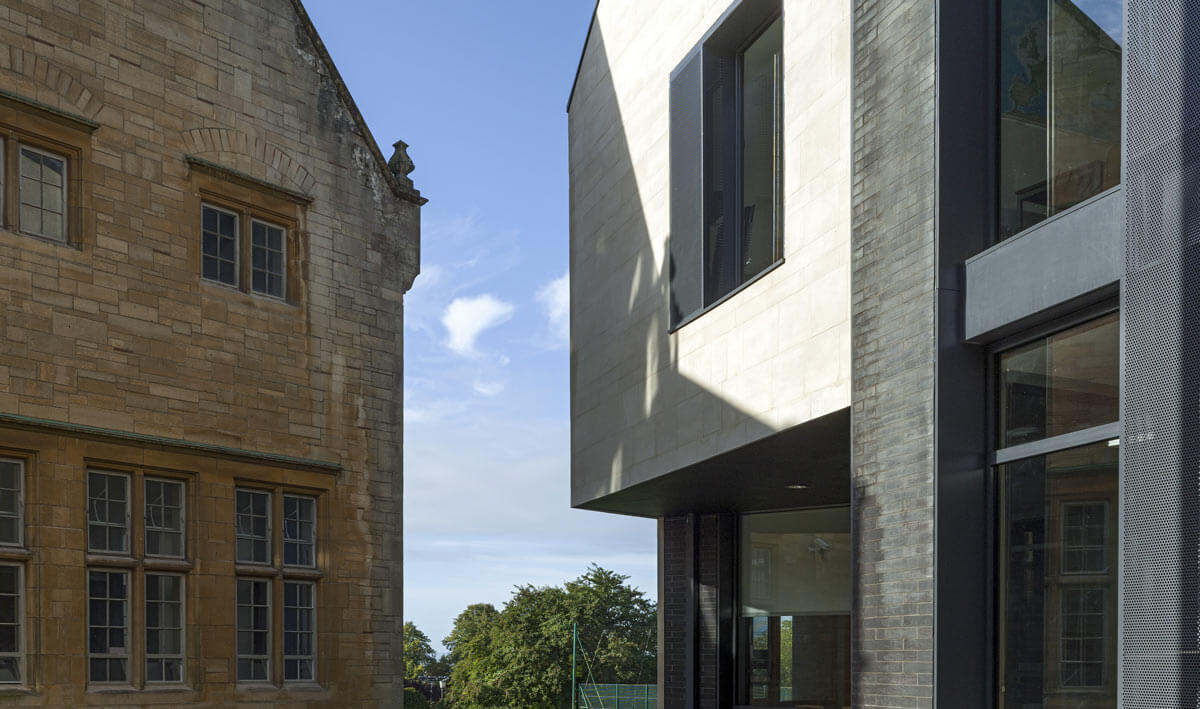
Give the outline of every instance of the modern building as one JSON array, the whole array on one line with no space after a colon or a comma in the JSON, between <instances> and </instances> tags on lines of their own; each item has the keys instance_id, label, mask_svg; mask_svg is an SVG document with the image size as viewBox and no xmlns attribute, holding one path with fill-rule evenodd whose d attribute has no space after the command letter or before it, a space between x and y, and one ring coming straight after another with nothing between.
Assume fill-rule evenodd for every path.
<instances>
[{"instance_id":1,"label":"modern building","mask_svg":"<svg viewBox=\"0 0 1200 709\"><path fill-rule=\"evenodd\" d=\"M1200 698L1200 487L1197 351L1200 341L1196 175L1200 89L1189 78L1200 51L1200 6L1144 0L856 0L850 4L794 0L599 0L570 96L572 506L659 519L660 695L664 707L1196 707Z\"/></svg>"},{"instance_id":2,"label":"modern building","mask_svg":"<svg viewBox=\"0 0 1200 709\"><path fill-rule=\"evenodd\" d=\"M413 169L401 143L388 167L299 0L42 3L13 0L0 9L0 606L0 700L11 705L187 705L396 706L402 701L401 514L402 297L417 273L420 195L406 175Z\"/></svg>"}]
</instances>

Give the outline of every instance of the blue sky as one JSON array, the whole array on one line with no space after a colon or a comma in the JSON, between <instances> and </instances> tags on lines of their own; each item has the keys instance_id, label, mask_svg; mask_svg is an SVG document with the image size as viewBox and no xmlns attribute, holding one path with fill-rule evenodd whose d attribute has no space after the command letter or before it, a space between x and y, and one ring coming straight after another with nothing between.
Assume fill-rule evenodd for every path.
<instances>
[{"instance_id":1,"label":"blue sky","mask_svg":"<svg viewBox=\"0 0 1200 709\"><path fill-rule=\"evenodd\" d=\"M407 141L417 170L410 176L430 201L422 210L422 272L405 302L405 614L437 643L449 632L454 616L472 602L504 603L516 584L559 584L580 574L593 562L627 575L653 599L655 592L655 522L569 509L569 366L566 333L568 218L566 102L593 7L593 0L465 0L461 2L400 2L393 0L305 0L305 5L386 157L395 139Z\"/></svg>"}]
</instances>

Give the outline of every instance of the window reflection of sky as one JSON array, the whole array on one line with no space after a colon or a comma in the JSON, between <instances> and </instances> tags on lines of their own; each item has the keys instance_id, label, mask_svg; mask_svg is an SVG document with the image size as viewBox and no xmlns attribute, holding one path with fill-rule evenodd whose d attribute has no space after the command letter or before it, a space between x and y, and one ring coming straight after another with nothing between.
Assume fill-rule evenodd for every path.
<instances>
[{"instance_id":1,"label":"window reflection of sky","mask_svg":"<svg viewBox=\"0 0 1200 709\"><path fill-rule=\"evenodd\" d=\"M1087 15L1119 45L1123 47L1123 33L1122 4L1121 0L1075 0L1074 4Z\"/></svg>"}]
</instances>

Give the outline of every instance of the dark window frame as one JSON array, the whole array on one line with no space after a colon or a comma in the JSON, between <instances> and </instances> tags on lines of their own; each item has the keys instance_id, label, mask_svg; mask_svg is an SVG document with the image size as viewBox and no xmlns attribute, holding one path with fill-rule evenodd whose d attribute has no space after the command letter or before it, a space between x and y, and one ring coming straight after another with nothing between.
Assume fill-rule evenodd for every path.
<instances>
[{"instance_id":1,"label":"dark window frame","mask_svg":"<svg viewBox=\"0 0 1200 709\"><path fill-rule=\"evenodd\" d=\"M744 182L743 120L744 116L744 53L776 22L785 23L781 3L775 1L741 0L732 5L684 58L671 75L671 83L695 61L699 61L700 115L693 118L700 123L700 193L698 197L699 233L676 234L677 225L672 223L667 251L669 270L696 268L699 305L687 312L677 312L673 276L668 286L668 332L672 333L717 307L784 263L784 108L784 61L779 61L775 98L775 159L772 225L772 260L747 277L740 267L742 259ZM733 62L729 85L719 92L732 105L724 111L727 123L717 141L723 149L721 159L729 162L731 167L725 172L736 187L721 196L721 213L734 215L733 219L722 219L723 241L732 241L734 279L736 283L723 292L710 293L706 280L710 268L708 234L712 209L706 184L711 181L709 173L715 159L706 143L710 134L710 89L719 83L715 78L718 64ZM676 263L669 240L681 238L698 240L698 264ZM678 199L673 183L670 190L672 200ZM780 42L780 56L783 52L785 35ZM675 207L671 209L673 223Z\"/></svg>"},{"instance_id":2,"label":"dark window frame","mask_svg":"<svg viewBox=\"0 0 1200 709\"><path fill-rule=\"evenodd\" d=\"M1003 201L1007 198L1002 189L1004 144L1001 122L1002 108L1004 45L1002 33L1004 28L1003 7L1004 0L991 0L991 49L993 68L990 79L990 108L988 119L992 134L991 139L993 154L991 169L993 183L991 187L992 213L990 217L992 228L990 239L992 246L1025 234L1057 216L1086 204L1114 189L1119 189L1124 182L1124 174L1119 174L1115 184L1104 187L1070 206L1051 212L1047 202L1045 216L1006 235L1004 218ZM1048 145L1053 142L1048 136L1046 150L1044 190L1048 190L1054 177L1051 173L1049 149ZM1049 20L1047 20L1046 63L1048 72L1052 62L1049 41ZM1124 111L1123 96L1117 111ZM1116 168L1123 171L1123 166L1119 160ZM1118 122L1123 127L1124 121L1123 114ZM1123 91L1123 86L1119 80L1118 85ZM1047 133L1050 122L1047 116ZM1126 49L1122 43L1122 53Z\"/></svg>"},{"instance_id":3,"label":"dark window frame","mask_svg":"<svg viewBox=\"0 0 1200 709\"><path fill-rule=\"evenodd\" d=\"M1110 299L1031 326L1022 331L990 343L986 351L987 413L988 443L984 471L987 493L986 506L987 552L991 560L988 566L988 614L990 618L988 643L989 657L988 667L992 680L989 694L997 706L1004 706L1004 629L1003 586L1006 575L1002 568L1004 539L1002 506L1005 498L1002 488L1004 481L1000 468L1007 464L1118 439L1121 434L1121 418L1113 422L1006 447L999 447L1000 413L1000 354L1117 313L1122 318L1119 302ZM1075 583L1084 583L1095 578L1094 574L1061 574ZM1110 512L1118 519L1108 532L1114 535L1119 535L1119 502ZM1102 691L1085 687L1067 690L1084 694ZM1060 664L1056 661L1053 669L1057 688ZM1087 495L1066 502L1091 501ZM1106 682L1115 682L1115 678L1106 678ZM1113 573L1119 575L1119 566Z\"/></svg>"}]
</instances>

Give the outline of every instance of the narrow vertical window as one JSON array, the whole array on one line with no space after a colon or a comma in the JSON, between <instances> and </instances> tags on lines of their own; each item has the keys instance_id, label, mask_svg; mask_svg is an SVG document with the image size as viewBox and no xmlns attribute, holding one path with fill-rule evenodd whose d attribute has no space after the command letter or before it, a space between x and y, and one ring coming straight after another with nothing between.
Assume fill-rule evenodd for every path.
<instances>
[{"instance_id":1,"label":"narrow vertical window","mask_svg":"<svg viewBox=\"0 0 1200 709\"><path fill-rule=\"evenodd\" d=\"M90 551L129 553L128 475L90 471L88 475L88 547Z\"/></svg>"},{"instance_id":2,"label":"narrow vertical window","mask_svg":"<svg viewBox=\"0 0 1200 709\"><path fill-rule=\"evenodd\" d=\"M20 146L20 180L19 184L20 200L20 228L22 232L62 241L66 239L66 159L61 156L27 146Z\"/></svg>"},{"instance_id":3,"label":"narrow vertical window","mask_svg":"<svg viewBox=\"0 0 1200 709\"><path fill-rule=\"evenodd\" d=\"M998 354L997 481L999 708L1054 707L1109 709L1117 705L1119 537L1118 530L1120 440L1111 436L1119 418L1119 314L1110 314ZM1036 440L1047 453L1022 457L1022 446Z\"/></svg>"},{"instance_id":4,"label":"narrow vertical window","mask_svg":"<svg viewBox=\"0 0 1200 709\"><path fill-rule=\"evenodd\" d=\"M184 524L184 487L181 482L146 478L144 486L145 528L145 555L152 556L183 557L185 553Z\"/></svg>"},{"instance_id":5,"label":"narrow vertical window","mask_svg":"<svg viewBox=\"0 0 1200 709\"><path fill-rule=\"evenodd\" d=\"M271 545L269 515L270 502L268 493L257 491L238 489L236 493L236 561L260 564L271 564Z\"/></svg>"},{"instance_id":6,"label":"narrow vertical window","mask_svg":"<svg viewBox=\"0 0 1200 709\"><path fill-rule=\"evenodd\" d=\"M289 681L311 681L315 679L315 585L307 582L284 582L284 680Z\"/></svg>"},{"instance_id":7,"label":"narrow vertical window","mask_svg":"<svg viewBox=\"0 0 1200 709\"><path fill-rule=\"evenodd\" d=\"M184 578L180 575L147 573L145 580L146 682L182 682L184 677L184 652L183 647L184 621L183 598Z\"/></svg>"},{"instance_id":8,"label":"narrow vertical window","mask_svg":"<svg viewBox=\"0 0 1200 709\"><path fill-rule=\"evenodd\" d=\"M284 530L284 565L311 567L315 565L315 548L316 500L310 497L284 495L283 500Z\"/></svg>"},{"instance_id":9,"label":"narrow vertical window","mask_svg":"<svg viewBox=\"0 0 1200 709\"><path fill-rule=\"evenodd\" d=\"M270 620L269 581L254 579L238 579L236 593L237 660L236 677L238 681L267 681L269 677L270 645Z\"/></svg>"},{"instance_id":10,"label":"narrow vertical window","mask_svg":"<svg viewBox=\"0 0 1200 709\"><path fill-rule=\"evenodd\" d=\"M738 264L740 283L749 280L780 258L782 237L782 76L781 65L782 43L782 19L776 19L741 55L742 80L741 115L742 174Z\"/></svg>"},{"instance_id":11,"label":"narrow vertical window","mask_svg":"<svg viewBox=\"0 0 1200 709\"><path fill-rule=\"evenodd\" d=\"M233 286L238 285L238 214L206 204L205 203L202 207L202 274L205 279Z\"/></svg>"},{"instance_id":12,"label":"narrow vertical window","mask_svg":"<svg viewBox=\"0 0 1200 709\"><path fill-rule=\"evenodd\" d=\"M97 683L128 682L127 661L129 652L127 611L128 601L128 576L125 572L107 571L89 571L88 638L89 666L88 681Z\"/></svg>"},{"instance_id":13,"label":"narrow vertical window","mask_svg":"<svg viewBox=\"0 0 1200 709\"><path fill-rule=\"evenodd\" d=\"M0 683L20 683L23 677L23 605L22 601L23 595L22 567L14 565L0 565Z\"/></svg>"},{"instance_id":14,"label":"narrow vertical window","mask_svg":"<svg viewBox=\"0 0 1200 709\"><path fill-rule=\"evenodd\" d=\"M0 544L19 545L23 543L23 486L24 464L21 460L0 459Z\"/></svg>"},{"instance_id":15,"label":"narrow vertical window","mask_svg":"<svg viewBox=\"0 0 1200 709\"><path fill-rule=\"evenodd\" d=\"M252 262L251 276L251 287L254 292L284 298L285 270L285 245L286 233L283 228L263 221L252 220L251 256Z\"/></svg>"}]
</instances>

